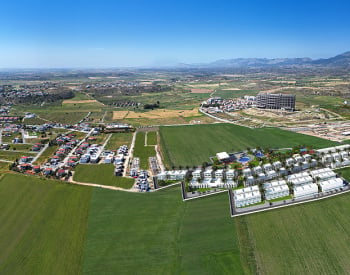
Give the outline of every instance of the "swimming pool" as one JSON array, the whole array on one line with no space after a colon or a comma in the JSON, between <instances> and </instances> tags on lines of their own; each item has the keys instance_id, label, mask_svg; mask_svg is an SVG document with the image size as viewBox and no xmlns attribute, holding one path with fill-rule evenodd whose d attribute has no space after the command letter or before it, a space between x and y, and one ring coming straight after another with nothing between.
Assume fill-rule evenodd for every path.
<instances>
[{"instance_id":1,"label":"swimming pool","mask_svg":"<svg viewBox=\"0 0 350 275\"><path fill-rule=\"evenodd\" d=\"M250 157L241 157L241 159L240 157L238 161L242 163L250 161Z\"/></svg>"},{"instance_id":2,"label":"swimming pool","mask_svg":"<svg viewBox=\"0 0 350 275\"><path fill-rule=\"evenodd\" d=\"M259 152L254 155L257 157L264 157L264 154L260 152Z\"/></svg>"}]
</instances>

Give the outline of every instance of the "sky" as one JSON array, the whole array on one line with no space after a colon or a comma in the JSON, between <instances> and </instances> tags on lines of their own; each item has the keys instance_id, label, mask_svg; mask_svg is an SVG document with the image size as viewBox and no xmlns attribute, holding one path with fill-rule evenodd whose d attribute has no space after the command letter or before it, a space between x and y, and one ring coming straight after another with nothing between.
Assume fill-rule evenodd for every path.
<instances>
[{"instance_id":1,"label":"sky","mask_svg":"<svg viewBox=\"0 0 350 275\"><path fill-rule=\"evenodd\" d=\"M166 66L181 63L193 63L210 62L220 59L256 57L274 58L293 57L327 58L350 50L350 1L334 1L282 0L277 1L247 0L214 0L210 1L200 0L116 0L112 1L104 0L93 1L85 0L13 0L9 1L3 0L0 6L0 68L93 68L147 66Z\"/></svg>"}]
</instances>

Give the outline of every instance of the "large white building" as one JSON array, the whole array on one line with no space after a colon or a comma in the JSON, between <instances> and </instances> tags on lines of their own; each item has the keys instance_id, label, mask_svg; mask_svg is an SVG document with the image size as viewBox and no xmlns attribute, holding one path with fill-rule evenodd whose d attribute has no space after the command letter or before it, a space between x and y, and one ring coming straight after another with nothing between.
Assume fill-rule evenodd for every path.
<instances>
[{"instance_id":1,"label":"large white building","mask_svg":"<svg viewBox=\"0 0 350 275\"><path fill-rule=\"evenodd\" d=\"M268 188L265 191L265 196L266 200L269 200L284 197L289 196L289 188L287 184L283 184Z\"/></svg>"},{"instance_id":2,"label":"large white building","mask_svg":"<svg viewBox=\"0 0 350 275\"><path fill-rule=\"evenodd\" d=\"M343 180L340 178L334 178L329 180L321 182L320 181L320 185L322 192L327 192L332 190L339 189L343 187Z\"/></svg>"},{"instance_id":3,"label":"large white building","mask_svg":"<svg viewBox=\"0 0 350 275\"><path fill-rule=\"evenodd\" d=\"M239 189L234 191L234 197L235 207L242 207L254 204L261 202L261 194L259 190L259 187L255 185L256 186L245 187L247 188Z\"/></svg>"},{"instance_id":4,"label":"large white building","mask_svg":"<svg viewBox=\"0 0 350 275\"><path fill-rule=\"evenodd\" d=\"M318 185L314 183L309 183L311 184L307 184L299 186L295 186L294 189L294 197L297 198L304 198L316 195L317 193L318 195Z\"/></svg>"}]
</instances>

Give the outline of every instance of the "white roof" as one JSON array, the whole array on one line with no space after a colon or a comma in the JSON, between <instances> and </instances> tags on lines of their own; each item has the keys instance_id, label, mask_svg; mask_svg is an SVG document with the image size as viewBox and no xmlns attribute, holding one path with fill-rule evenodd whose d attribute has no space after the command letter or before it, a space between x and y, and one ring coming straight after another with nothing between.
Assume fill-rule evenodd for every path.
<instances>
[{"instance_id":1,"label":"white roof","mask_svg":"<svg viewBox=\"0 0 350 275\"><path fill-rule=\"evenodd\" d=\"M217 153L216 155L219 160L227 159L230 158L229 154L226 152L219 152L221 153Z\"/></svg>"}]
</instances>

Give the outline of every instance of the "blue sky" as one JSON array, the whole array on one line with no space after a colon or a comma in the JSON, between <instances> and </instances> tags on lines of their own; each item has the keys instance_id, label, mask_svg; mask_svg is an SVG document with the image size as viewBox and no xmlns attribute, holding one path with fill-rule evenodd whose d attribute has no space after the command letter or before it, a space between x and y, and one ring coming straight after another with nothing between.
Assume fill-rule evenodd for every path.
<instances>
[{"instance_id":1,"label":"blue sky","mask_svg":"<svg viewBox=\"0 0 350 275\"><path fill-rule=\"evenodd\" d=\"M326 58L350 50L350 1L299 1L254 1L218 0L214 1L176 0L169 1L141 0L108 1L104 0L95 1L63 0L57 1L31 0L4 0L0 5L1 12L0 21L0 68L59 67L109 67L132 66L154 66L181 63L210 62L218 59L242 57L299 57Z\"/></svg>"}]
</instances>

